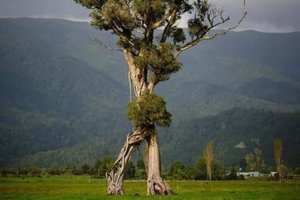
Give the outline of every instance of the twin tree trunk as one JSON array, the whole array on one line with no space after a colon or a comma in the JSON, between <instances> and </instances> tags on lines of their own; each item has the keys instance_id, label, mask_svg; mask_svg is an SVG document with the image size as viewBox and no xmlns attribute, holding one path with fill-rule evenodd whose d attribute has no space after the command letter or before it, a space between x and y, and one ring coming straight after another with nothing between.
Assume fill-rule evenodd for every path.
<instances>
[{"instance_id":1,"label":"twin tree trunk","mask_svg":"<svg viewBox=\"0 0 300 200\"><path fill-rule=\"evenodd\" d=\"M147 195L167 195L172 193L171 188L167 184L161 177L161 170L160 155L155 124L150 126L139 126L135 127L134 131L128 134L125 142L115 162L110 171L106 174L106 178L108 183L108 194L115 195L121 195L124 193L123 186L123 182L124 176L126 169L134 151L142 142L146 140L147 142L145 161L148 176L147 181ZM154 84L146 82L147 78L142 70L135 65L134 61L133 56L130 51L124 50L124 55L127 62L130 75L131 82L134 90L135 96L138 100L141 95L145 92L153 92Z\"/></svg>"},{"instance_id":2,"label":"twin tree trunk","mask_svg":"<svg viewBox=\"0 0 300 200\"><path fill-rule=\"evenodd\" d=\"M148 175L147 184L147 194L150 195L167 195L172 193L171 189L168 185L161 177L161 170L160 155L158 143L157 138L157 133L155 127L151 130L149 130L150 132L149 136L145 139L147 139L147 156L146 160L147 164L147 171Z\"/></svg>"}]
</instances>

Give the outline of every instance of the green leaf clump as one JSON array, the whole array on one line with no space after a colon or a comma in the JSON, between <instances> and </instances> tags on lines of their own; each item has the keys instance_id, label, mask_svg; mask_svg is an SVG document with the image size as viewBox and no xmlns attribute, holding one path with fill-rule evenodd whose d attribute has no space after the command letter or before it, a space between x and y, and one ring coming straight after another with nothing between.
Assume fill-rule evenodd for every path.
<instances>
[{"instance_id":1,"label":"green leaf clump","mask_svg":"<svg viewBox=\"0 0 300 200\"><path fill-rule=\"evenodd\" d=\"M174 73L180 70L181 66L181 63L177 61L176 57L173 54L173 46L170 44L161 44L158 46L153 46L152 48L146 47L143 50L143 56L136 57L135 59L135 63L137 66L146 67L153 73L150 79L154 79L154 82L158 82L168 80L170 76L170 74Z\"/></svg>"},{"instance_id":2,"label":"green leaf clump","mask_svg":"<svg viewBox=\"0 0 300 200\"><path fill-rule=\"evenodd\" d=\"M172 114L167 111L166 107L166 103L163 98L157 95L148 93L144 93L144 94L140 96L137 100L128 103L128 118L133 122L135 126L147 126L156 124L156 125L160 126L169 127L171 123L171 118Z\"/></svg>"}]
</instances>

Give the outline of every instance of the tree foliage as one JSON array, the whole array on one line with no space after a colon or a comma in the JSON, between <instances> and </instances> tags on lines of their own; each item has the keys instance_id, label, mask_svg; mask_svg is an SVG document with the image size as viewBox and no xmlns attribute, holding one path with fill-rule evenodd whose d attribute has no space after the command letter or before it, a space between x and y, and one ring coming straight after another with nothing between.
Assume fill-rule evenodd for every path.
<instances>
[{"instance_id":1,"label":"tree foliage","mask_svg":"<svg viewBox=\"0 0 300 200\"><path fill-rule=\"evenodd\" d=\"M105 173L110 169L113 164L114 160L112 157L108 156L109 157L106 157L100 160L97 160L94 165L94 169L96 170L96 175L97 177L101 177L101 178L105 177Z\"/></svg>"},{"instance_id":2,"label":"tree foliage","mask_svg":"<svg viewBox=\"0 0 300 200\"><path fill-rule=\"evenodd\" d=\"M155 124L161 126L170 126L171 122L171 115L167 110L165 101L160 96L153 94L145 93L137 100L128 104L128 117L135 125L136 126L140 125L147 126L153 125Z\"/></svg>"},{"instance_id":3,"label":"tree foliage","mask_svg":"<svg viewBox=\"0 0 300 200\"><path fill-rule=\"evenodd\" d=\"M173 46L169 44L160 44L160 47L145 47L143 51L143 56L141 57L137 57L135 58L135 62L138 66L142 67L144 66L148 66L149 71L152 72L151 79L152 82L156 83L167 80L169 79L169 75L173 73L178 71L180 69L181 65L172 54L173 50Z\"/></svg>"},{"instance_id":4,"label":"tree foliage","mask_svg":"<svg viewBox=\"0 0 300 200\"><path fill-rule=\"evenodd\" d=\"M170 175L173 179L180 180L185 179L187 178L186 174L187 170L186 166L184 166L181 162L177 161L175 162L171 165L171 167L169 171L169 177Z\"/></svg>"},{"instance_id":5,"label":"tree foliage","mask_svg":"<svg viewBox=\"0 0 300 200\"><path fill-rule=\"evenodd\" d=\"M249 171L261 171L264 165L264 162L262 154L262 150L257 148L255 148L253 153L250 153L245 156L246 164L247 162L247 167Z\"/></svg>"}]
</instances>

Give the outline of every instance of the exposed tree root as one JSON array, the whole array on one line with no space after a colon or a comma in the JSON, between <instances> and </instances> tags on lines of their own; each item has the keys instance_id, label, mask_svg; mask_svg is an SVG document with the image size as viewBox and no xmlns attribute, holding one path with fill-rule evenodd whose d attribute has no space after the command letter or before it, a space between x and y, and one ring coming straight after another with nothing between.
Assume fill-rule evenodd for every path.
<instances>
[{"instance_id":1,"label":"exposed tree root","mask_svg":"<svg viewBox=\"0 0 300 200\"><path fill-rule=\"evenodd\" d=\"M161 178L159 177L160 178L156 178L148 179L148 195L168 195L172 194L172 191L168 184Z\"/></svg>"}]
</instances>

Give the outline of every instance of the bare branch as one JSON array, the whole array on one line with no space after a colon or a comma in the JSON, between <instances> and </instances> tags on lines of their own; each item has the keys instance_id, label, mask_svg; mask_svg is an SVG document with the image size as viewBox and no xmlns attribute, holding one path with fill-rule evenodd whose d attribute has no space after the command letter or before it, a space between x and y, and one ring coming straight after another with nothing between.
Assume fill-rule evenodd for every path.
<instances>
[{"instance_id":1,"label":"bare branch","mask_svg":"<svg viewBox=\"0 0 300 200\"><path fill-rule=\"evenodd\" d=\"M156 29L163 26L164 24L168 19L170 17L174 14L175 10L176 9L170 9L167 13L167 14L162 17L162 19L153 24L152 27L154 29Z\"/></svg>"},{"instance_id":2,"label":"bare branch","mask_svg":"<svg viewBox=\"0 0 300 200\"><path fill-rule=\"evenodd\" d=\"M99 40L100 39L95 38L91 38L92 41L96 42L103 47L109 50L116 51L122 51L123 53L123 49L119 48L113 48L106 45Z\"/></svg>"},{"instance_id":3,"label":"bare branch","mask_svg":"<svg viewBox=\"0 0 300 200\"><path fill-rule=\"evenodd\" d=\"M218 14L220 14L221 21L217 23L213 24L213 21L214 17L210 19L210 15L208 20L211 25L208 29L208 31L199 37L187 43L183 46L175 53L175 57L178 57L183 51L187 50L196 45L202 41L207 40L211 40L220 35L224 35L230 31L234 30L235 29L240 25L247 15L247 11L245 6L246 4L246 0L244 0L243 5L243 14L240 19L235 25L224 30L220 32L214 33L214 34L210 36L207 34L209 30L213 29L214 28L219 25L223 24L228 21L229 21L230 18L228 17L224 18L223 15L223 11L222 11Z\"/></svg>"}]
</instances>

